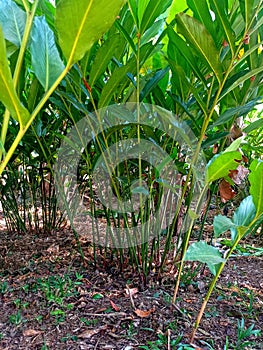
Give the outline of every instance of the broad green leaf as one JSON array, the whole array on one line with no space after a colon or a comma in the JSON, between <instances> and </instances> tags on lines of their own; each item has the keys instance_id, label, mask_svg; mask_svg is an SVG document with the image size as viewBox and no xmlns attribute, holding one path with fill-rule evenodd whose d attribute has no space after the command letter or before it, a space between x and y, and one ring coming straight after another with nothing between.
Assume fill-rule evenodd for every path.
<instances>
[{"instance_id":1,"label":"broad green leaf","mask_svg":"<svg viewBox=\"0 0 263 350\"><path fill-rule=\"evenodd\" d=\"M228 13L228 7L227 9L228 2L215 0L210 0L211 5L213 10L215 13L216 18L220 23L225 35L225 39L228 43L230 47L232 54L232 56L234 56L235 50L235 37L228 18L229 18Z\"/></svg>"},{"instance_id":2,"label":"broad green leaf","mask_svg":"<svg viewBox=\"0 0 263 350\"><path fill-rule=\"evenodd\" d=\"M26 14L14 1L8 0L0 0L0 24L2 27L5 39L6 39L15 45L15 46L20 47L26 23Z\"/></svg>"},{"instance_id":3,"label":"broad green leaf","mask_svg":"<svg viewBox=\"0 0 263 350\"><path fill-rule=\"evenodd\" d=\"M31 43L30 47L32 63L33 70L37 78L43 87L46 92L51 86L52 86L64 69L64 65L59 55L55 42L54 34L46 22L45 17L35 17L32 30L31 37Z\"/></svg>"},{"instance_id":4,"label":"broad green leaf","mask_svg":"<svg viewBox=\"0 0 263 350\"><path fill-rule=\"evenodd\" d=\"M252 195L254 204L255 204L256 210L256 217L257 217L263 213L263 161L261 160L254 160L251 165L250 168L249 180L250 184L250 194Z\"/></svg>"},{"instance_id":5,"label":"broad green leaf","mask_svg":"<svg viewBox=\"0 0 263 350\"><path fill-rule=\"evenodd\" d=\"M168 9L171 5L173 0L163 0L161 1L149 1L148 5L144 12L139 28L141 36L148 28L152 26L156 19Z\"/></svg>"},{"instance_id":6,"label":"broad green leaf","mask_svg":"<svg viewBox=\"0 0 263 350\"><path fill-rule=\"evenodd\" d=\"M21 126L26 124L30 116L29 113L25 107L23 107L16 93L13 82L11 73L7 59L5 42L1 26L0 27L0 99L9 111L13 118L19 122Z\"/></svg>"},{"instance_id":7,"label":"broad green leaf","mask_svg":"<svg viewBox=\"0 0 263 350\"><path fill-rule=\"evenodd\" d=\"M235 170L240 162L242 158L241 152L237 152L235 151L233 152L221 153L214 156L209 162L206 167L206 182L209 183L221 178L228 176L230 170Z\"/></svg>"},{"instance_id":8,"label":"broad green leaf","mask_svg":"<svg viewBox=\"0 0 263 350\"><path fill-rule=\"evenodd\" d=\"M208 136L207 139L204 140L202 144L202 148L205 149L213 145L218 142L218 141L223 139L230 134L228 133L230 132L217 132L219 133L214 133L210 135L206 135Z\"/></svg>"},{"instance_id":9,"label":"broad green leaf","mask_svg":"<svg viewBox=\"0 0 263 350\"><path fill-rule=\"evenodd\" d=\"M234 226L233 221L229 218L225 216L219 215L214 217L214 221L213 224L215 236L216 238L220 236L223 233L227 231L232 227Z\"/></svg>"},{"instance_id":10,"label":"broad green leaf","mask_svg":"<svg viewBox=\"0 0 263 350\"><path fill-rule=\"evenodd\" d=\"M70 66L81 59L96 41L110 28L124 3L124 0L116 0L112 1L104 0L80 0L76 1L68 0L59 0L56 11L56 27L58 34L60 46L68 62L68 66Z\"/></svg>"},{"instance_id":11,"label":"broad green leaf","mask_svg":"<svg viewBox=\"0 0 263 350\"><path fill-rule=\"evenodd\" d=\"M211 12L209 10L208 3L207 5L207 0L187 0L187 3L190 8L193 12L195 18L204 25L207 30L213 38L216 44L217 38L216 28L211 16Z\"/></svg>"},{"instance_id":12,"label":"broad green leaf","mask_svg":"<svg viewBox=\"0 0 263 350\"><path fill-rule=\"evenodd\" d=\"M197 63L196 59L193 54L192 51L183 39L175 32L171 26L168 26L167 31L169 39L168 50L168 54L169 58L173 60L173 53L172 46L173 44L187 62L197 77L205 84L206 84L204 76L201 72L197 64Z\"/></svg>"},{"instance_id":13,"label":"broad green leaf","mask_svg":"<svg viewBox=\"0 0 263 350\"><path fill-rule=\"evenodd\" d=\"M250 101L243 106L233 107L235 108L230 108L226 111L209 127L210 129L216 126L225 124L226 123L232 120L234 115L236 115L236 117L244 116L252 110L257 104L261 103L262 98L257 98Z\"/></svg>"},{"instance_id":14,"label":"broad green leaf","mask_svg":"<svg viewBox=\"0 0 263 350\"><path fill-rule=\"evenodd\" d=\"M259 119L253 122L246 127L243 131L246 133L250 133L250 132L260 128L263 127L263 118L262 118L260 119Z\"/></svg>"},{"instance_id":15,"label":"broad green leaf","mask_svg":"<svg viewBox=\"0 0 263 350\"><path fill-rule=\"evenodd\" d=\"M215 265L226 262L224 261L226 260L222 258L221 254L218 249L209 245L204 241L199 241L189 246L185 255L184 260L189 261L198 261L202 263L205 263L209 265ZM214 273L214 270L210 272Z\"/></svg>"},{"instance_id":16,"label":"broad green leaf","mask_svg":"<svg viewBox=\"0 0 263 350\"><path fill-rule=\"evenodd\" d=\"M94 61L91 67L89 81L90 86L93 86L97 80L105 71L116 50L118 49L120 39L120 35L118 34L114 34L116 35L112 36L106 40L104 44L100 47L96 54Z\"/></svg>"},{"instance_id":17,"label":"broad green leaf","mask_svg":"<svg viewBox=\"0 0 263 350\"><path fill-rule=\"evenodd\" d=\"M182 34L185 38L202 58L206 63L209 68L212 70L220 83L222 80L222 66L219 57L219 53L216 47L211 35L204 26L200 22L184 13L181 13L176 16L177 24L178 22L177 28L178 32Z\"/></svg>"},{"instance_id":18,"label":"broad green leaf","mask_svg":"<svg viewBox=\"0 0 263 350\"><path fill-rule=\"evenodd\" d=\"M250 225L254 218L256 213L256 209L254 204L253 201L252 196L249 196L242 200L242 201L239 206L234 213L233 220L234 224L238 227L241 226L246 227Z\"/></svg>"}]
</instances>

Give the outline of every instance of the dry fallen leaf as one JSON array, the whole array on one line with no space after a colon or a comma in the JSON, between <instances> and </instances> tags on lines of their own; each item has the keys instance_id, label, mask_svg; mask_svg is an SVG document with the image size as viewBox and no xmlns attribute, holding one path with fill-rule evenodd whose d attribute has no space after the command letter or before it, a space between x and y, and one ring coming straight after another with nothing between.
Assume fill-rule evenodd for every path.
<instances>
[{"instance_id":1,"label":"dry fallen leaf","mask_svg":"<svg viewBox=\"0 0 263 350\"><path fill-rule=\"evenodd\" d=\"M143 310L137 309L134 311L136 314L138 316L142 318L146 318L147 317L156 310L153 308L149 310Z\"/></svg>"},{"instance_id":2,"label":"dry fallen leaf","mask_svg":"<svg viewBox=\"0 0 263 350\"><path fill-rule=\"evenodd\" d=\"M110 302L111 306L114 311L119 312L120 310L120 309L114 302L110 300Z\"/></svg>"},{"instance_id":3,"label":"dry fallen leaf","mask_svg":"<svg viewBox=\"0 0 263 350\"><path fill-rule=\"evenodd\" d=\"M27 329L23 331L23 336L27 337L34 336L38 335L42 333L42 331L31 329Z\"/></svg>"},{"instance_id":4,"label":"dry fallen leaf","mask_svg":"<svg viewBox=\"0 0 263 350\"><path fill-rule=\"evenodd\" d=\"M99 333L100 333L100 331L104 330L108 327L106 326L104 326L97 329L87 330L86 330L79 334L78 337L79 338L85 339L89 339L95 335Z\"/></svg>"}]
</instances>

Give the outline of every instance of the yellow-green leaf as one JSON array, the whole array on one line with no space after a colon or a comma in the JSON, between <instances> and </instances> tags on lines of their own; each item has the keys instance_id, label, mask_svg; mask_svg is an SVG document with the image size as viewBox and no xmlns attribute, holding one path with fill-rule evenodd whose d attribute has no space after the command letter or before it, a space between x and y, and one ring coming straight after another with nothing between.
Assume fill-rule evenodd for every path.
<instances>
[{"instance_id":1,"label":"yellow-green leaf","mask_svg":"<svg viewBox=\"0 0 263 350\"><path fill-rule=\"evenodd\" d=\"M0 25L0 99L5 106L9 111L13 118L19 122L21 126L26 124L30 116L27 110L21 103L16 93L12 78L11 72L9 66L7 58L6 49L5 38L4 40L3 31Z\"/></svg>"},{"instance_id":2,"label":"yellow-green leaf","mask_svg":"<svg viewBox=\"0 0 263 350\"><path fill-rule=\"evenodd\" d=\"M56 17L56 28L58 33L60 46L67 61L69 66L80 60L91 47L112 25L125 1L121 0L107 1L109 0L79 0L75 1L69 0L60 0L57 6Z\"/></svg>"}]
</instances>

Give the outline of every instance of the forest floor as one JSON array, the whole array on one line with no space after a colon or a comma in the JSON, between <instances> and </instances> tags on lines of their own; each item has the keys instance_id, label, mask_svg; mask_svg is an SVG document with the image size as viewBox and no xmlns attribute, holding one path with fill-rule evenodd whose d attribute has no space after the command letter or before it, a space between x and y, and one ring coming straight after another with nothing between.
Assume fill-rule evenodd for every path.
<instances>
[{"instance_id":1,"label":"forest floor","mask_svg":"<svg viewBox=\"0 0 263 350\"><path fill-rule=\"evenodd\" d=\"M200 269L190 277L196 265L192 263L183 275L178 297L175 307L171 303L175 283L174 278L168 271L158 278L153 273L144 287L140 278L128 265L121 274L116 267L117 261L110 262L97 255L98 266L94 266L91 246L86 242L82 243L86 263L81 261L73 234L70 230L66 230L47 234L43 233L12 234L0 229L0 350L67 349L121 350L144 349L148 350L179 349L263 349L263 248L256 246L253 239L249 239L228 262L209 302L197 333L194 344L189 344L189 335L212 277L207 269ZM254 334L253 330L261 330L260 334Z\"/></svg>"}]
</instances>

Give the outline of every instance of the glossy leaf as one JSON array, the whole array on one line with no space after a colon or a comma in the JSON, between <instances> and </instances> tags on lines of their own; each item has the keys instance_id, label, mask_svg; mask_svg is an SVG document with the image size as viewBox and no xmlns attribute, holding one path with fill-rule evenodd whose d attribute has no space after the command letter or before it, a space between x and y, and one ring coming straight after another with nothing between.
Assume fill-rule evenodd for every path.
<instances>
[{"instance_id":1,"label":"glossy leaf","mask_svg":"<svg viewBox=\"0 0 263 350\"><path fill-rule=\"evenodd\" d=\"M242 200L242 201L239 206L234 213L233 220L234 224L238 227L241 226L245 227L249 226L252 221L254 218L256 213L256 209L254 204L253 201L252 196L249 196Z\"/></svg>"},{"instance_id":2,"label":"glossy leaf","mask_svg":"<svg viewBox=\"0 0 263 350\"><path fill-rule=\"evenodd\" d=\"M25 124L30 117L29 113L26 108L22 106L18 97L15 90L9 65L6 54L6 48L2 30L0 26L0 99L5 106L9 111L14 119L15 119L19 122L21 126Z\"/></svg>"},{"instance_id":3,"label":"glossy leaf","mask_svg":"<svg viewBox=\"0 0 263 350\"><path fill-rule=\"evenodd\" d=\"M2 27L5 39L6 39L15 45L15 46L20 47L22 40L25 27L26 23L26 14L14 1L8 0L0 0L0 24Z\"/></svg>"},{"instance_id":4,"label":"glossy leaf","mask_svg":"<svg viewBox=\"0 0 263 350\"><path fill-rule=\"evenodd\" d=\"M33 69L37 78L43 87L46 92L49 89L57 79L64 69L64 65L61 59L57 48L55 42L54 34L46 22L45 17L35 17L31 35L31 46L30 44L32 63Z\"/></svg>"},{"instance_id":5,"label":"glossy leaf","mask_svg":"<svg viewBox=\"0 0 263 350\"><path fill-rule=\"evenodd\" d=\"M228 176L230 170L232 170L236 169L242 158L241 152L237 152L233 151L235 152L231 152L221 153L219 154L214 156L209 162L206 167L206 182L209 183L221 178Z\"/></svg>"},{"instance_id":6,"label":"glossy leaf","mask_svg":"<svg viewBox=\"0 0 263 350\"><path fill-rule=\"evenodd\" d=\"M249 177L250 187L250 194L252 195L254 204L255 204L256 210L256 216L258 216L263 213L263 161L259 160L254 160L251 165L250 168L251 173L250 173Z\"/></svg>"},{"instance_id":7,"label":"glossy leaf","mask_svg":"<svg viewBox=\"0 0 263 350\"><path fill-rule=\"evenodd\" d=\"M141 36L146 30L152 26L156 19L170 7L172 3L172 0L164 0L160 1L149 1L147 8L146 8L144 13L139 27L140 32Z\"/></svg>"},{"instance_id":8,"label":"glossy leaf","mask_svg":"<svg viewBox=\"0 0 263 350\"><path fill-rule=\"evenodd\" d=\"M176 16L176 19L178 24L177 28L179 33L181 33L203 59L206 63L209 68L212 70L220 83L222 80L222 68L219 57L219 53L216 47L211 35L204 26L200 22L184 13L181 13Z\"/></svg>"},{"instance_id":9,"label":"glossy leaf","mask_svg":"<svg viewBox=\"0 0 263 350\"><path fill-rule=\"evenodd\" d=\"M212 246L207 244L205 241L199 241L189 246L184 258L184 260L189 261L198 261L202 263L205 263L209 265L215 265L226 262L225 261L225 259L223 259L219 250ZM214 270L210 272L214 273Z\"/></svg>"},{"instance_id":10,"label":"glossy leaf","mask_svg":"<svg viewBox=\"0 0 263 350\"><path fill-rule=\"evenodd\" d=\"M124 3L124 0L116 0L112 2L105 0L80 0L76 1L68 0L60 0L58 3L56 13L56 28L58 32L60 46L70 66L81 59L84 55L99 38L110 28Z\"/></svg>"}]
</instances>

